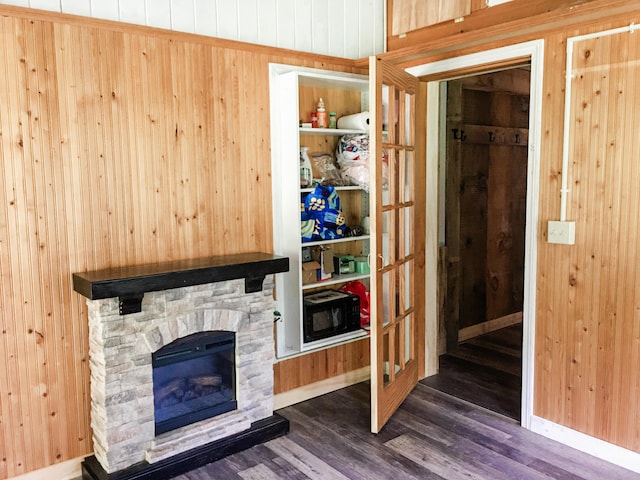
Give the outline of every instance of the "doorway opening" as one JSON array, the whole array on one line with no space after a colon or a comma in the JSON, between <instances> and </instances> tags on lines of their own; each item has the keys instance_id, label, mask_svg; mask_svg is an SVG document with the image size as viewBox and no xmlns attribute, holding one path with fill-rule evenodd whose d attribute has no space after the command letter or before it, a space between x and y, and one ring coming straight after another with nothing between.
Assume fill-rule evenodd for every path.
<instances>
[{"instance_id":1,"label":"doorway opening","mask_svg":"<svg viewBox=\"0 0 640 480\"><path fill-rule=\"evenodd\" d=\"M424 382L430 386L520 421L521 408L522 320L524 284L530 93L530 67L528 63L505 69L440 82L441 97L447 100L440 105L442 122L440 170L440 257L439 266L440 304L438 341L439 373Z\"/></svg>"},{"instance_id":2,"label":"doorway opening","mask_svg":"<svg viewBox=\"0 0 640 480\"><path fill-rule=\"evenodd\" d=\"M443 296L448 286L440 284L442 276L434 273L447 270L441 264L444 257L438 253L445 244L445 193L446 173L439 163L446 155L447 135L462 140L462 127L455 132L445 130L447 97L446 92L448 83L465 77L478 76L521 68L529 72L530 87L528 112L528 134L526 152L526 178L523 273L521 315L521 371L520 422L523 427L530 429L533 418L535 312L537 237L540 165L540 147L541 131L544 40L530 41L411 67L406 71L427 82L427 115L426 136L427 198L426 252L427 272L434 272L427 276L425 331L425 373L427 378L439 372L439 343L446 349L446 332L443 341L439 342L440 327L440 319L445 319ZM471 140L469 134L485 136L488 142L495 145L499 131L492 129L484 130L473 128L465 130L465 140ZM522 136L512 139L523 141ZM508 318L515 313L502 315Z\"/></svg>"}]
</instances>

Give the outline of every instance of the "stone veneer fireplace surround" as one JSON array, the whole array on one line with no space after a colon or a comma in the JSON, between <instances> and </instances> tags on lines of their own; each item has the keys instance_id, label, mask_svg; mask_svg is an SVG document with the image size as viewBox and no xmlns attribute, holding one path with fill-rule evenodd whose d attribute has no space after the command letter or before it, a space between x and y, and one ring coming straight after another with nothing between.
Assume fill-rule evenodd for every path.
<instances>
[{"instance_id":1,"label":"stone veneer fireplace surround","mask_svg":"<svg viewBox=\"0 0 640 480\"><path fill-rule=\"evenodd\" d=\"M91 380L91 418L95 454L83 463L83 479L123 478L167 478L287 432L289 423L273 413L273 273L288 271L288 259L266 254L242 255L74 274L74 289L87 297ZM236 375L237 409L155 436L152 369L152 354L175 340L203 331L234 331L236 339ZM249 440L255 431L257 441ZM239 440L241 445L229 447ZM212 452L221 448L223 454Z\"/></svg>"}]
</instances>

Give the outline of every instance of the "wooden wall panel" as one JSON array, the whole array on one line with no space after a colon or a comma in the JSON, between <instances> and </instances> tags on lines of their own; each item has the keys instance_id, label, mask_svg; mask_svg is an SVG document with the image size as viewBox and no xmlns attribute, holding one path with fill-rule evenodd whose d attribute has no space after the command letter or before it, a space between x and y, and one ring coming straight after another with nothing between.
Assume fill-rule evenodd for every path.
<instances>
[{"instance_id":1,"label":"wooden wall panel","mask_svg":"<svg viewBox=\"0 0 640 480\"><path fill-rule=\"evenodd\" d=\"M436 27L420 38L425 41L382 57L405 67L542 38L545 44L539 189L536 294L534 389L534 415L633 451L640 453L640 425L637 421L639 411L640 381L638 374L640 339L638 257L637 236L640 225L638 189L638 101L639 97L638 66L637 33L579 43L576 52L576 74L572 105L568 220L576 220L576 245L568 246L547 243L547 221L559 219L562 158L566 39L572 36L600 32L640 22L640 6L631 0L592 0L588 2L556 2L558 8L528 19L507 19L499 26L473 24L473 29L456 32ZM523 15L528 7L512 1L513 9L521 5ZM532 7L538 8L545 2L533 2Z\"/></svg>"},{"instance_id":2,"label":"wooden wall panel","mask_svg":"<svg viewBox=\"0 0 640 480\"><path fill-rule=\"evenodd\" d=\"M620 14L622 10L626 11L633 7L633 0L552 0L512 1L487 8L478 4L484 0L471 0L470 12L459 22L447 21L434 24L421 23L422 28L407 30L398 30L387 28L387 51L394 54L384 56L402 61L412 57L416 58L427 50L438 51L445 58L450 56L450 48L457 49L472 37L476 47L487 43L495 35L491 40L504 45L512 42L505 42L505 35L512 37L523 35L539 38L545 29L579 24L585 20L601 22L606 11L608 15ZM394 5L397 0L388 1L387 14L391 20L387 23L393 27L396 23ZM404 5L419 3L414 0L400 0ZM463 5L464 1L449 2L453 5ZM406 10L400 15L406 17L410 10Z\"/></svg>"},{"instance_id":3,"label":"wooden wall panel","mask_svg":"<svg viewBox=\"0 0 640 480\"><path fill-rule=\"evenodd\" d=\"M447 21L470 14L472 1L473 0L392 0L391 5L390 26L390 35L398 35L430 26L442 22Z\"/></svg>"},{"instance_id":4,"label":"wooden wall panel","mask_svg":"<svg viewBox=\"0 0 640 480\"><path fill-rule=\"evenodd\" d=\"M256 251L272 251L271 172L268 62L356 71L351 62L275 50L207 38L42 13L25 14L24 10L8 9L21 15L0 15L0 257L0 478L5 479L92 452L89 410L88 332L84 298L72 291L71 273L108 267Z\"/></svg>"},{"instance_id":5,"label":"wooden wall panel","mask_svg":"<svg viewBox=\"0 0 640 480\"><path fill-rule=\"evenodd\" d=\"M364 339L344 345L337 346L279 362L274 365L275 378L274 393L278 394L333 377L368 366L370 362L369 339Z\"/></svg>"},{"instance_id":6,"label":"wooden wall panel","mask_svg":"<svg viewBox=\"0 0 640 480\"><path fill-rule=\"evenodd\" d=\"M460 208L460 273L462 280L459 301L459 329L484 322L486 318L486 303L487 287L486 283L487 261L486 253L487 247L487 208L489 164L488 146L484 145L467 144L463 140L461 149Z\"/></svg>"},{"instance_id":7,"label":"wooden wall panel","mask_svg":"<svg viewBox=\"0 0 640 480\"><path fill-rule=\"evenodd\" d=\"M540 274L549 281L540 284L538 310L543 322L538 322L537 340L539 364L536 370L536 414L634 451L640 451L640 426L634 421L640 408L637 367L640 363L640 273L636 267L639 256L637 237L639 232L640 174L637 159L640 143L637 133L639 126L640 90L640 41L634 34L622 34L577 42L575 47L571 105L570 163L569 176L571 188L567 216L577 224L576 245L572 247L545 245L541 247ZM546 312L553 312L554 323Z\"/></svg>"},{"instance_id":8,"label":"wooden wall panel","mask_svg":"<svg viewBox=\"0 0 640 480\"><path fill-rule=\"evenodd\" d=\"M526 209L526 190L528 146L527 140L523 138L518 145L513 139L507 139L507 144L489 146L489 169L487 235L487 320L497 319L522 311L523 302L525 229ZM490 123L492 126L528 129L528 116L529 94L521 96L505 92L493 92L491 96ZM522 75L521 69L488 75L497 79L506 77L520 79ZM499 84L515 84L517 81L495 80Z\"/></svg>"},{"instance_id":9,"label":"wooden wall panel","mask_svg":"<svg viewBox=\"0 0 640 480\"><path fill-rule=\"evenodd\" d=\"M449 172L456 169L458 151L450 151L457 157L448 159L448 198L446 218L447 246L454 244L454 250L459 249L461 286L459 295L447 297L448 303L457 303L459 328L465 328L522 311L524 270L524 239L526 198L528 103L528 72L515 69L448 81L448 109L454 109L462 102L461 124L457 126L459 140L453 139L453 123L447 126L448 144L460 144L460 180L455 185ZM512 139L513 131L522 132L520 143ZM452 283L457 275L450 271ZM493 134L494 141L489 140L488 132Z\"/></svg>"}]
</instances>

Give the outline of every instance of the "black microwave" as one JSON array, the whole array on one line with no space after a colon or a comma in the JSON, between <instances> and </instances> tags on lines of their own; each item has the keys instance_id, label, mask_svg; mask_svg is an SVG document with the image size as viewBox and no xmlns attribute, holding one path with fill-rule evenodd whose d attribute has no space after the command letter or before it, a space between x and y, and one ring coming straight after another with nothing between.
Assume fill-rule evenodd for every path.
<instances>
[{"instance_id":1,"label":"black microwave","mask_svg":"<svg viewBox=\"0 0 640 480\"><path fill-rule=\"evenodd\" d=\"M314 341L341 334L358 330L360 326L360 301L359 296L344 292L332 290L323 290L303 296L303 335L305 343Z\"/></svg>"}]
</instances>

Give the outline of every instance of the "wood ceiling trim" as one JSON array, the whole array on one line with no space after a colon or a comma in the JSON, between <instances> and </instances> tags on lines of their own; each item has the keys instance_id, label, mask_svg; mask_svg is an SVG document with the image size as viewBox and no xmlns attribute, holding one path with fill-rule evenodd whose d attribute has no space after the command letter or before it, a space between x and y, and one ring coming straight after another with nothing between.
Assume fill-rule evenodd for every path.
<instances>
[{"instance_id":1,"label":"wood ceiling trim","mask_svg":"<svg viewBox=\"0 0 640 480\"><path fill-rule=\"evenodd\" d=\"M459 23L448 22L409 33L404 39L396 39L388 43L388 52L379 56L389 62L407 67L451 57L454 52L470 53L509 44L540 38L551 33L563 31L576 26L585 27L596 26L606 21L614 21L618 17L627 24L640 18L640 5L632 0L559 0L555 2L547 0L536 0L527 5L516 1L474 12ZM357 66L364 66L367 62L364 58L357 62Z\"/></svg>"}]
</instances>

